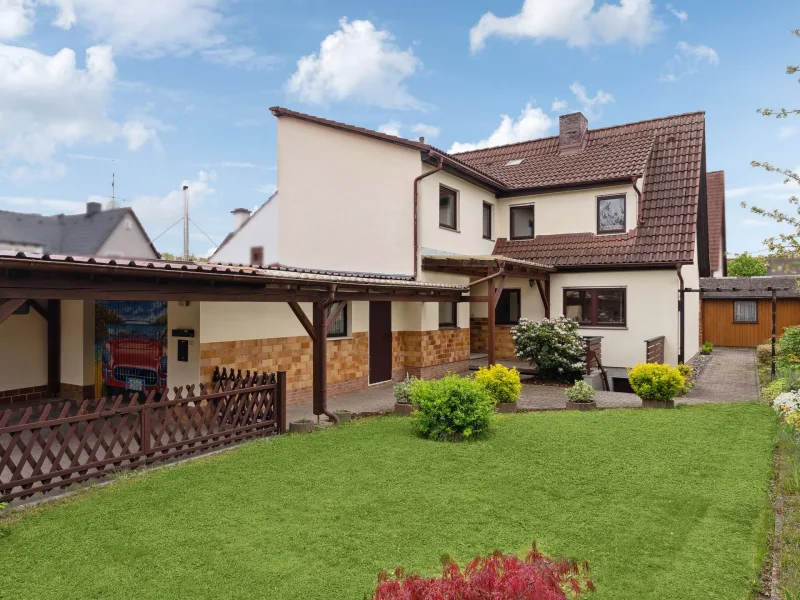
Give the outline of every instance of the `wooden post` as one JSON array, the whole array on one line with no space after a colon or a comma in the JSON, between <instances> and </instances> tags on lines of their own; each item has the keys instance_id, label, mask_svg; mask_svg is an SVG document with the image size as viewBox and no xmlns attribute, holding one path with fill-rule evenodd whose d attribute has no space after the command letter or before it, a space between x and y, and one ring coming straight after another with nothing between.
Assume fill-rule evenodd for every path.
<instances>
[{"instance_id":1,"label":"wooden post","mask_svg":"<svg viewBox=\"0 0 800 600\"><path fill-rule=\"evenodd\" d=\"M275 400L276 419L278 428L278 433L281 434L285 433L287 429L286 398L287 375L285 371L279 371L277 374L277 392Z\"/></svg>"},{"instance_id":2,"label":"wooden post","mask_svg":"<svg viewBox=\"0 0 800 600\"><path fill-rule=\"evenodd\" d=\"M313 412L318 418L324 413L327 400L327 312L323 301L314 302L313 317L313 322L316 338L313 344Z\"/></svg>"},{"instance_id":3,"label":"wooden post","mask_svg":"<svg viewBox=\"0 0 800 600\"><path fill-rule=\"evenodd\" d=\"M140 423L140 445L141 451L146 459L146 455L150 453L151 447L151 436L150 413L150 408L146 405L142 407Z\"/></svg>"},{"instance_id":4,"label":"wooden post","mask_svg":"<svg viewBox=\"0 0 800 600\"><path fill-rule=\"evenodd\" d=\"M488 312L488 364L491 368L495 363L495 331L496 309L495 295L496 295L494 279L487 282L488 286L488 296L487 300Z\"/></svg>"},{"instance_id":5,"label":"wooden post","mask_svg":"<svg viewBox=\"0 0 800 600\"><path fill-rule=\"evenodd\" d=\"M60 376L61 340L61 304L60 300L49 300L47 303L47 322L48 390L49 394L53 397L59 396L60 391Z\"/></svg>"},{"instance_id":6,"label":"wooden post","mask_svg":"<svg viewBox=\"0 0 800 600\"><path fill-rule=\"evenodd\" d=\"M777 293L775 289L772 289L772 318L771 341L771 380L775 382L776 376L776 333Z\"/></svg>"}]
</instances>

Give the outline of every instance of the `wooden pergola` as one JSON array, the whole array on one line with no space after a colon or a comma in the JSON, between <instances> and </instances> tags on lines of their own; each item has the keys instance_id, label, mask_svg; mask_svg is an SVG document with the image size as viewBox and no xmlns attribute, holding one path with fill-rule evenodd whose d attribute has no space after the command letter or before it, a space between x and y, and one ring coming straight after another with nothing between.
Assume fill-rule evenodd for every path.
<instances>
[{"instance_id":1,"label":"wooden pergola","mask_svg":"<svg viewBox=\"0 0 800 600\"><path fill-rule=\"evenodd\" d=\"M228 265L141 260L111 259L0 252L0 324L27 303L48 320L48 387L56 394L60 383L60 301L65 300L124 300L262 302L287 303L313 342L313 408L315 416L325 415L337 422L337 415L327 410L327 333L349 301L434 302L460 302L469 291L467 287L420 282L408 279L358 274L328 274L321 272ZM313 303L313 314L310 320L299 303Z\"/></svg>"},{"instance_id":2,"label":"wooden pergola","mask_svg":"<svg viewBox=\"0 0 800 600\"><path fill-rule=\"evenodd\" d=\"M550 273L557 271L554 267L529 261L498 256L433 255L422 257L422 267L424 271L463 275L478 278L469 284L469 289L486 282L488 286L488 296L466 296L460 301L469 302L486 302L488 309L488 362L491 366L496 363L495 350L495 315L497 306L508 277L526 279L535 283L540 294L545 311L545 317L550 318Z\"/></svg>"}]
</instances>

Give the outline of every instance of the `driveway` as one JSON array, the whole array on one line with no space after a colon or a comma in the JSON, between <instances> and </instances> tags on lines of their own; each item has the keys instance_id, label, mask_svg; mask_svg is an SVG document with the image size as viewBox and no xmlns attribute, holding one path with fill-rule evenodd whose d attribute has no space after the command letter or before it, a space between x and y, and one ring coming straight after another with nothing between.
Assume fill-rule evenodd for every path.
<instances>
[{"instance_id":1,"label":"driveway","mask_svg":"<svg viewBox=\"0 0 800 600\"><path fill-rule=\"evenodd\" d=\"M744 402L758 400L760 396L759 392L758 371L754 349L738 348L715 348L711 355L711 361L705 368L699 378L697 384L687 397L687 403L719 402Z\"/></svg>"}]
</instances>

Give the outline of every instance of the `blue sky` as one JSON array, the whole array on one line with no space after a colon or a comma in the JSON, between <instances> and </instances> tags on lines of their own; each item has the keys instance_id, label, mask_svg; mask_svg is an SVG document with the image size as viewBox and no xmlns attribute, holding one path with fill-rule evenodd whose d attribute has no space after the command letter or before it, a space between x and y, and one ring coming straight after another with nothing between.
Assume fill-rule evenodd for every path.
<instances>
[{"instance_id":1,"label":"blue sky","mask_svg":"<svg viewBox=\"0 0 800 600\"><path fill-rule=\"evenodd\" d=\"M800 64L800 40L789 33L800 25L800 4L787 0L769 2L612 0L607 5L591 0L471 0L434 3L411 0L391 3L254 0L0 0L0 208L49 214L81 212L86 201L110 195L111 172L117 172L117 195L135 208L152 238L159 235L182 216L181 183L188 180L192 191L192 252L205 255L232 227L231 209L261 205L276 186L275 122L268 109L275 104L413 138L420 136L444 149L517 141L552 134L563 111L583 110L592 128L698 110L707 111L708 170L725 169L728 189L728 248L733 252L761 250L775 226L739 207L741 200L784 209L792 190L780 187L781 179L748 166L754 158L791 168L800 166L800 118L777 121L756 115L759 106L800 107L800 84L784 72L787 64ZM179 252L183 242L179 225L155 242L160 251Z\"/></svg>"}]
</instances>

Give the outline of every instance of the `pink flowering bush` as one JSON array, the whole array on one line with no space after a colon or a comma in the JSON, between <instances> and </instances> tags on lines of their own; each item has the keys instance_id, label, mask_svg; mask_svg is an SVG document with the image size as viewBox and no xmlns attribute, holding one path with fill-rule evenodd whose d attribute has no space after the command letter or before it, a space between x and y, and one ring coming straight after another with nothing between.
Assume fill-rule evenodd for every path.
<instances>
[{"instance_id":1,"label":"pink flowering bush","mask_svg":"<svg viewBox=\"0 0 800 600\"><path fill-rule=\"evenodd\" d=\"M463 571L450 558L445 558L441 577L428 579L415 575L405 576L402 570L397 570L392 578L384 572L379 577L379 584L372 600L572 600L585 591L594 591L594 585L588 578L589 565L565 559L552 559L539 552L535 544L524 560L514 555L505 555L499 552L485 557L478 557L469 563Z\"/></svg>"}]
</instances>

